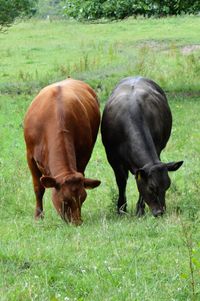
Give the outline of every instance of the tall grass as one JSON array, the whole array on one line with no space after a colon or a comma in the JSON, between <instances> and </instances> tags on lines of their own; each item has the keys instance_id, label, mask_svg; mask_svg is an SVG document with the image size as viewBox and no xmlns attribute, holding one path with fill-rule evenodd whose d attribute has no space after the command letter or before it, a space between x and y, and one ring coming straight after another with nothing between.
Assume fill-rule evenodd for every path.
<instances>
[{"instance_id":1,"label":"tall grass","mask_svg":"<svg viewBox=\"0 0 200 301\"><path fill-rule=\"evenodd\" d=\"M69 76L83 78L97 86L102 86L110 77L110 82L115 83L123 76L142 74L153 78L161 84L164 89L172 91L193 90L198 90L199 84L199 51L186 55L182 53L180 46L200 43L197 27L200 28L200 22L198 17L172 18L156 20L130 19L126 21L106 24L79 24L72 22L56 22L49 23L48 21L21 23L14 27L6 34L0 36L1 48L0 53L1 59L0 90L4 93L32 93L51 82Z\"/></svg>"}]
</instances>

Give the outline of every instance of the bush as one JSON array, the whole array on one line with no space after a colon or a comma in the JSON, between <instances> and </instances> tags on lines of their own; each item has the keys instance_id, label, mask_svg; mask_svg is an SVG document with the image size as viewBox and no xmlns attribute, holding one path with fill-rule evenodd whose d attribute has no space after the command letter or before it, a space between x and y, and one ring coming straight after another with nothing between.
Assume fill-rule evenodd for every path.
<instances>
[{"instance_id":1,"label":"bush","mask_svg":"<svg viewBox=\"0 0 200 301\"><path fill-rule=\"evenodd\" d=\"M86 1L78 0L67 0L64 10L66 15L74 18L80 20L93 20L102 18L115 19L122 19L128 17L132 15L144 15L149 17L155 15L153 16L158 16L177 15L183 13L198 13L200 10L200 0L171 0L173 1L165 0L84 0Z\"/></svg>"},{"instance_id":2,"label":"bush","mask_svg":"<svg viewBox=\"0 0 200 301\"><path fill-rule=\"evenodd\" d=\"M0 0L0 30L1 30L5 27L7 27L11 25L14 21L16 18L24 16L29 16L33 15L35 11L35 7L37 0Z\"/></svg>"}]
</instances>

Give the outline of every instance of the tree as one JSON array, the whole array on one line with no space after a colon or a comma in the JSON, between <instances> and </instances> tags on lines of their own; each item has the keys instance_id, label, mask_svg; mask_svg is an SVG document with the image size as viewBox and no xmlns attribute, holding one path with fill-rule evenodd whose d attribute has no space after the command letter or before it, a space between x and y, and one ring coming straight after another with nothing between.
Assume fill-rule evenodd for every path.
<instances>
[{"instance_id":1,"label":"tree","mask_svg":"<svg viewBox=\"0 0 200 301\"><path fill-rule=\"evenodd\" d=\"M62 0L65 4L65 14L70 17L80 20L94 20L99 18L116 19L122 19L131 16L143 15L148 17L153 16L159 16L178 15L184 13L196 14L200 12L200 0L83 0Z\"/></svg>"},{"instance_id":2,"label":"tree","mask_svg":"<svg viewBox=\"0 0 200 301\"><path fill-rule=\"evenodd\" d=\"M30 16L34 13L34 7L37 1L38 0L0 0L0 30L11 25L17 17Z\"/></svg>"}]
</instances>

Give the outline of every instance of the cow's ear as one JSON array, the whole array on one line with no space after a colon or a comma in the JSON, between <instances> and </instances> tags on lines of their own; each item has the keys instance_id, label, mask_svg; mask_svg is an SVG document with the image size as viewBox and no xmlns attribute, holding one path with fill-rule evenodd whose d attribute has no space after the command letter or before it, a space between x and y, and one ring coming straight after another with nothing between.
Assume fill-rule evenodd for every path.
<instances>
[{"instance_id":1,"label":"cow's ear","mask_svg":"<svg viewBox=\"0 0 200 301\"><path fill-rule=\"evenodd\" d=\"M135 177L137 181L140 181L142 179L146 179L147 176L145 170L141 168L142 169L138 169L136 172Z\"/></svg>"},{"instance_id":2,"label":"cow's ear","mask_svg":"<svg viewBox=\"0 0 200 301\"><path fill-rule=\"evenodd\" d=\"M40 179L41 184L46 188L51 188L55 187L53 188L58 188L59 186L59 184L57 183L55 178L48 176L42 176Z\"/></svg>"},{"instance_id":3,"label":"cow's ear","mask_svg":"<svg viewBox=\"0 0 200 301\"><path fill-rule=\"evenodd\" d=\"M183 161L180 161L176 162L170 162L166 164L168 171L175 171L179 169L183 163Z\"/></svg>"},{"instance_id":4,"label":"cow's ear","mask_svg":"<svg viewBox=\"0 0 200 301\"><path fill-rule=\"evenodd\" d=\"M98 187L101 183L101 181L97 180L90 179L86 178L84 178L84 187L87 189L92 189Z\"/></svg>"}]
</instances>

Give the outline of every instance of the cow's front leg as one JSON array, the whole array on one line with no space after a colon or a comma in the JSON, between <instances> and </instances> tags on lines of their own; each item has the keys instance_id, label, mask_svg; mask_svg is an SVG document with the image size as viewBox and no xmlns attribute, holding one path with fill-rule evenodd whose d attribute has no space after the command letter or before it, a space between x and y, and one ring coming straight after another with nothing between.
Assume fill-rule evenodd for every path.
<instances>
[{"instance_id":1,"label":"cow's front leg","mask_svg":"<svg viewBox=\"0 0 200 301\"><path fill-rule=\"evenodd\" d=\"M43 186L37 182L36 184L34 180L33 182L35 195L36 197L36 202L35 215L35 219L37 220L41 218L43 219L44 217L43 206L43 202L42 200L45 190Z\"/></svg>"},{"instance_id":2,"label":"cow's front leg","mask_svg":"<svg viewBox=\"0 0 200 301\"><path fill-rule=\"evenodd\" d=\"M43 197L45 190L45 189L41 183L40 180L40 178L42 175L36 164L35 160L33 158L29 158L28 154L27 157L28 164L32 175L32 177L34 190L36 198L35 218L35 219L39 219L44 217L43 208Z\"/></svg>"},{"instance_id":3,"label":"cow's front leg","mask_svg":"<svg viewBox=\"0 0 200 301\"><path fill-rule=\"evenodd\" d=\"M145 203L143 198L140 194L139 197L136 207L136 215L139 217L143 216L145 213Z\"/></svg>"}]
</instances>

